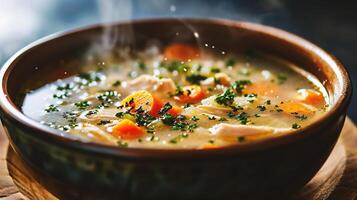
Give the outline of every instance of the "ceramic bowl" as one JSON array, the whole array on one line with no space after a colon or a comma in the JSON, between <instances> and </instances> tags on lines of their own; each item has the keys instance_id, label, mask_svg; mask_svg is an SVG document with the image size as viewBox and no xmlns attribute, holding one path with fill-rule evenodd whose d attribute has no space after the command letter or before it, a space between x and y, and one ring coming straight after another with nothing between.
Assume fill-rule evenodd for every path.
<instances>
[{"instance_id":1,"label":"ceramic bowl","mask_svg":"<svg viewBox=\"0 0 357 200\"><path fill-rule=\"evenodd\" d=\"M338 138L346 116L346 112L352 92L350 79L344 67L335 57L313 44L293 34L271 27L250 23L213 19L149 19L111 24L105 27L98 25L57 34L38 40L16 53L1 69L0 107L1 119L14 149L32 168L70 187L75 188L76 194L67 198L91 199L110 198L133 199L263 199L283 197L290 195L298 190L309 181L325 162ZM69 74L64 72L61 63L81 57L109 28L121 34L123 40L114 44L120 47L127 44L135 51L151 44L165 45L174 42L185 42L194 44L203 48L212 47L218 52L236 52L252 49L268 53L289 61L313 74L321 81L328 92L330 109L324 116L312 124L289 134L254 142L208 150L158 150L115 147L83 142L67 137L61 132L42 125L21 113L21 107L25 90L39 86ZM38 86L27 84L29 80L38 79ZM64 195L56 188L49 188L57 195Z\"/></svg>"}]
</instances>

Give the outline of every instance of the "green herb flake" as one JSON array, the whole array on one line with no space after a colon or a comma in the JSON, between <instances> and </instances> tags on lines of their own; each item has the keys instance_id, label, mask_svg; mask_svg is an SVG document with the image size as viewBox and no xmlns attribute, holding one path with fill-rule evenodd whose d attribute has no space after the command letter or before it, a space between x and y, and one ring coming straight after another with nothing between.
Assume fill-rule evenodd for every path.
<instances>
[{"instance_id":1,"label":"green herb flake","mask_svg":"<svg viewBox=\"0 0 357 200\"><path fill-rule=\"evenodd\" d=\"M195 122L199 120L199 118L195 116L192 116L191 120Z\"/></svg>"},{"instance_id":2,"label":"green herb flake","mask_svg":"<svg viewBox=\"0 0 357 200\"><path fill-rule=\"evenodd\" d=\"M172 105L168 102L164 104L164 106L160 109L159 114L162 115L166 113L171 109L172 109Z\"/></svg>"},{"instance_id":3,"label":"green herb flake","mask_svg":"<svg viewBox=\"0 0 357 200\"><path fill-rule=\"evenodd\" d=\"M277 73L278 84L282 84L286 82L287 80L287 75L283 74L284 73L279 73L278 75Z\"/></svg>"},{"instance_id":4,"label":"green herb flake","mask_svg":"<svg viewBox=\"0 0 357 200\"><path fill-rule=\"evenodd\" d=\"M117 87L121 85L121 81L120 80L116 80L112 85L112 86Z\"/></svg>"},{"instance_id":5,"label":"green herb flake","mask_svg":"<svg viewBox=\"0 0 357 200\"><path fill-rule=\"evenodd\" d=\"M99 125L105 125L112 122L110 121L112 120L101 120L96 124Z\"/></svg>"},{"instance_id":6,"label":"green herb flake","mask_svg":"<svg viewBox=\"0 0 357 200\"><path fill-rule=\"evenodd\" d=\"M228 89L223 93L218 95L215 99L216 102L221 105L229 106L233 104L235 96L236 96L233 92L232 90Z\"/></svg>"},{"instance_id":7,"label":"green herb flake","mask_svg":"<svg viewBox=\"0 0 357 200\"><path fill-rule=\"evenodd\" d=\"M117 143L118 146L123 147L128 147L128 143L120 140L118 140Z\"/></svg>"},{"instance_id":8,"label":"green herb flake","mask_svg":"<svg viewBox=\"0 0 357 200\"><path fill-rule=\"evenodd\" d=\"M266 107L263 105L258 105L257 108L260 109L258 110L262 112L266 110Z\"/></svg>"},{"instance_id":9,"label":"green herb flake","mask_svg":"<svg viewBox=\"0 0 357 200\"><path fill-rule=\"evenodd\" d=\"M50 113L51 112L55 112L59 111L58 106L52 104L48 106L45 110L46 112Z\"/></svg>"},{"instance_id":10,"label":"green herb flake","mask_svg":"<svg viewBox=\"0 0 357 200\"><path fill-rule=\"evenodd\" d=\"M229 66L232 67L236 64L236 60L232 57L228 59L227 59L226 63L225 63L228 68Z\"/></svg>"},{"instance_id":11,"label":"green herb flake","mask_svg":"<svg viewBox=\"0 0 357 200\"><path fill-rule=\"evenodd\" d=\"M295 123L293 124L292 125L293 130L294 129L298 129L302 127L298 124L296 123Z\"/></svg>"},{"instance_id":12,"label":"green herb flake","mask_svg":"<svg viewBox=\"0 0 357 200\"><path fill-rule=\"evenodd\" d=\"M238 80L236 81L232 84L232 88L238 93L241 93L242 91L246 86L247 85L249 85L253 83L249 80Z\"/></svg>"},{"instance_id":13,"label":"green herb flake","mask_svg":"<svg viewBox=\"0 0 357 200\"><path fill-rule=\"evenodd\" d=\"M221 70L220 69L216 67L213 67L210 69L211 73L219 73Z\"/></svg>"},{"instance_id":14,"label":"green herb flake","mask_svg":"<svg viewBox=\"0 0 357 200\"><path fill-rule=\"evenodd\" d=\"M244 142L246 138L244 137L246 136L238 136L237 139L238 142Z\"/></svg>"},{"instance_id":15,"label":"green herb flake","mask_svg":"<svg viewBox=\"0 0 357 200\"><path fill-rule=\"evenodd\" d=\"M206 80L207 78L206 76L199 74L197 74L193 73L195 74L191 74L187 76L186 77L186 81L187 81L193 84L200 84L200 81Z\"/></svg>"},{"instance_id":16,"label":"green herb flake","mask_svg":"<svg viewBox=\"0 0 357 200\"><path fill-rule=\"evenodd\" d=\"M161 118L162 122L166 125L170 126L174 125L175 119L171 114L169 114L165 113Z\"/></svg>"},{"instance_id":17,"label":"green herb flake","mask_svg":"<svg viewBox=\"0 0 357 200\"><path fill-rule=\"evenodd\" d=\"M89 107L90 105L91 104L87 101L86 100L82 101L75 103L75 106L80 109L83 110Z\"/></svg>"}]
</instances>

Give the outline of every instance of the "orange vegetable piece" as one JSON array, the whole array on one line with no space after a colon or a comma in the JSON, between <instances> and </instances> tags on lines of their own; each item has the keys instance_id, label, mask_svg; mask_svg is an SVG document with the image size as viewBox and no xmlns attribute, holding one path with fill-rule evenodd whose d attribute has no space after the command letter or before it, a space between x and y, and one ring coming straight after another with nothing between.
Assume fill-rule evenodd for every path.
<instances>
[{"instance_id":1,"label":"orange vegetable piece","mask_svg":"<svg viewBox=\"0 0 357 200\"><path fill-rule=\"evenodd\" d=\"M279 93L279 88L276 84L269 82L260 82L258 83L253 83L249 85L245 85L247 86L243 89L243 93L245 94L249 94L253 93L258 95L259 96L268 96L273 97L278 95Z\"/></svg>"},{"instance_id":2,"label":"orange vegetable piece","mask_svg":"<svg viewBox=\"0 0 357 200\"><path fill-rule=\"evenodd\" d=\"M124 119L121 121L113 127L112 132L113 135L122 139L133 140L133 139L137 139L143 136L145 133L144 129L140 127L130 120L126 119Z\"/></svg>"},{"instance_id":3,"label":"orange vegetable piece","mask_svg":"<svg viewBox=\"0 0 357 200\"><path fill-rule=\"evenodd\" d=\"M304 114L306 115L311 113L312 111L313 113L313 109L307 105L301 102L295 101L291 101L289 102L284 102L284 103L279 105L279 106L284 112L289 114L294 113Z\"/></svg>"},{"instance_id":4,"label":"orange vegetable piece","mask_svg":"<svg viewBox=\"0 0 357 200\"><path fill-rule=\"evenodd\" d=\"M152 107L149 113L152 116L157 117L159 116L159 112L164 105L164 104L161 99L154 95L153 98L154 99ZM172 107L169 111L168 109L168 113L174 116L179 116L183 109L180 107L173 105L172 106Z\"/></svg>"},{"instance_id":5,"label":"orange vegetable piece","mask_svg":"<svg viewBox=\"0 0 357 200\"><path fill-rule=\"evenodd\" d=\"M183 94L179 96L175 97L175 99L181 102L186 103L197 103L199 102L207 96L200 86L196 85L192 85L190 86L186 86L182 88L183 92Z\"/></svg>"},{"instance_id":6,"label":"orange vegetable piece","mask_svg":"<svg viewBox=\"0 0 357 200\"><path fill-rule=\"evenodd\" d=\"M171 115L176 117L176 116L180 115L183 110L181 107L175 106L173 104L172 108L168 111L169 115L170 113Z\"/></svg>"},{"instance_id":7,"label":"orange vegetable piece","mask_svg":"<svg viewBox=\"0 0 357 200\"><path fill-rule=\"evenodd\" d=\"M200 51L199 53L199 49L190 45L181 43L176 43L169 45L164 51L164 56L169 60L186 60L195 58L199 57Z\"/></svg>"},{"instance_id":8,"label":"orange vegetable piece","mask_svg":"<svg viewBox=\"0 0 357 200\"><path fill-rule=\"evenodd\" d=\"M133 94L129 95L121 101L121 105L132 107L133 107L136 109L138 109L140 107L144 110L148 111L152 108L154 100L152 94L144 90L143 90L132 93Z\"/></svg>"},{"instance_id":9,"label":"orange vegetable piece","mask_svg":"<svg viewBox=\"0 0 357 200\"><path fill-rule=\"evenodd\" d=\"M209 143L205 143L207 144L204 144L197 148L200 149L212 149L219 148L219 146L214 144Z\"/></svg>"},{"instance_id":10,"label":"orange vegetable piece","mask_svg":"<svg viewBox=\"0 0 357 200\"><path fill-rule=\"evenodd\" d=\"M314 105L315 106L319 106L325 103L325 100L322 94L318 91L311 89L300 89L296 92L298 92L298 99L308 104Z\"/></svg>"}]
</instances>

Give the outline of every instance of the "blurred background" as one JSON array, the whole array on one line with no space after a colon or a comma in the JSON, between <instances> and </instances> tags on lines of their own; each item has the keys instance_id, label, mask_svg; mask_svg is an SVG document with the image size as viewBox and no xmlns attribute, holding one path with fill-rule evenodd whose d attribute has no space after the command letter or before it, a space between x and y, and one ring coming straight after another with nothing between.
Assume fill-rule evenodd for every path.
<instances>
[{"instance_id":1,"label":"blurred background","mask_svg":"<svg viewBox=\"0 0 357 200\"><path fill-rule=\"evenodd\" d=\"M177 17L183 16L192 17L206 17L223 18L247 21L269 25L284 29L299 35L317 44L332 53L344 63L348 70L356 88L357 76L357 33L357 5L356 1L314 0L244 0L140 0L14 0L0 0L0 66L14 53L31 42L49 34L95 23L100 23L113 21L152 17L162 17L166 16ZM355 94L348 114L357 123L357 98Z\"/></svg>"}]
</instances>

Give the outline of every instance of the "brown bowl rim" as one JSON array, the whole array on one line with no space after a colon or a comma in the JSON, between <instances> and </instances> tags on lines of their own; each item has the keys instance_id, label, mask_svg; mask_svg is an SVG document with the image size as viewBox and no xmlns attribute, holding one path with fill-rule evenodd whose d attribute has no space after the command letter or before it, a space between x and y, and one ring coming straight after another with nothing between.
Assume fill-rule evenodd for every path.
<instances>
[{"instance_id":1,"label":"brown bowl rim","mask_svg":"<svg viewBox=\"0 0 357 200\"><path fill-rule=\"evenodd\" d=\"M16 53L5 63L0 71L0 108L5 115L15 122L28 128L43 138L50 142L66 147L82 151L114 157L118 156L129 159L158 159L165 160L182 159L217 158L216 156L229 155L237 155L266 149L293 142L297 140L303 139L314 134L324 134L321 132L313 131L323 124L332 123L333 119L345 114L352 95L352 87L350 78L346 70L343 66L335 57L319 47L300 37L280 29L254 23L213 18L204 19L200 18L154 18L150 19L140 19L122 22L111 23L110 26L117 26L127 24L135 24L159 22L168 22L176 20L199 23L209 23L237 28L246 29L249 31L256 32L280 39L299 47L305 51L319 57L326 62L333 71L340 74L337 81L341 81L340 93L335 103L323 116L313 123L307 126L289 133L252 142L242 143L236 145L224 146L219 148L206 150L188 149L156 149L134 148L125 148L89 142L85 142L66 137L60 136L62 132L41 124L23 114L8 95L7 86L7 81L12 69L16 66L16 61L20 59L25 54L40 45L58 38L62 38L75 33L80 34L89 30L103 27L103 24L98 24L52 34L43 38L39 39L23 48Z\"/></svg>"}]
</instances>

